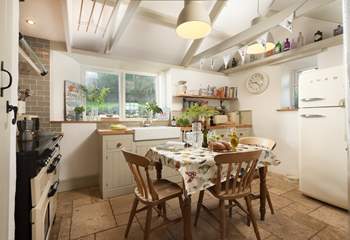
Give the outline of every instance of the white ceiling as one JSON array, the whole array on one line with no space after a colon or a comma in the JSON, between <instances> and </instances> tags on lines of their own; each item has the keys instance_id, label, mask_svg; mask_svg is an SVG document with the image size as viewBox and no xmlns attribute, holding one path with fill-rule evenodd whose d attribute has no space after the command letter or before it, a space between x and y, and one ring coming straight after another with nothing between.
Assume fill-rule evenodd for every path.
<instances>
[{"instance_id":1,"label":"white ceiling","mask_svg":"<svg viewBox=\"0 0 350 240\"><path fill-rule=\"evenodd\" d=\"M61 12L61 7L60 0L27 0L24 2L20 2L20 19L19 17L20 25L20 32L26 35L57 41L65 41L64 30ZM35 21L35 25L30 25L26 23L27 18Z\"/></svg>"},{"instance_id":2,"label":"white ceiling","mask_svg":"<svg viewBox=\"0 0 350 240\"><path fill-rule=\"evenodd\" d=\"M110 55L119 57L128 57L172 64L179 64L191 42L178 37L173 28L148 21L136 12L117 45L112 48ZM81 16L81 23L78 31L80 9L82 0L67 0L68 8L68 19L72 48L87 50L97 52L104 52L107 37L104 32L113 8L113 0L109 0L103 11L99 25L95 34L96 27L101 11L103 0L97 0L91 19L88 31L86 31L87 25L93 5L93 0L83 0L83 10ZM65 0L27 0L20 4L20 30L27 35L58 41L64 41L65 37L61 6L60 2ZM199 51L202 51L225 39L225 36L232 36L250 27L251 20L257 16L257 0L229 0L213 26L216 32L225 32L218 37L214 32L204 40ZM149 9L172 17L175 21L183 6L183 1L166 0L162 1L144 0L139 7ZM337 0L335 3L320 9L311 12L307 16L333 22L341 22L341 0ZM265 14L272 2L271 9L279 11L287 7L297 0L260 0L260 12ZM119 9L115 25L116 30L130 0L121 0L122 2ZM203 5L209 12L215 1L203 1ZM33 19L37 24L29 25L24 22L28 18Z\"/></svg>"}]
</instances>

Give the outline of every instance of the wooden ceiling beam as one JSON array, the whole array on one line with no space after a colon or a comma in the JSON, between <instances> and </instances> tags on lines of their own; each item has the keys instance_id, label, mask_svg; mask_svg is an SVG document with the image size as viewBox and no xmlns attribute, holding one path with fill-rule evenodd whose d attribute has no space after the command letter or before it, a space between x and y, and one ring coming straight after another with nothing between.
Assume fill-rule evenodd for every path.
<instances>
[{"instance_id":1,"label":"wooden ceiling beam","mask_svg":"<svg viewBox=\"0 0 350 240\"><path fill-rule=\"evenodd\" d=\"M115 45L117 45L118 41L119 41L130 22L138 7L141 2L141 0L133 0L129 2L129 3L125 13L114 36L109 40L106 41L109 41L105 48L104 53L106 53L110 52Z\"/></svg>"},{"instance_id":2,"label":"wooden ceiling beam","mask_svg":"<svg viewBox=\"0 0 350 240\"><path fill-rule=\"evenodd\" d=\"M226 50L247 42L256 37L271 29L276 26L291 14L295 11L296 18L304 15L308 12L336 0L300 0L290 5L288 8L287 8L275 14L263 21L253 26L248 29L237 34L210 48L194 56L187 66L197 62L201 59L205 57L210 57L225 51Z\"/></svg>"},{"instance_id":3,"label":"wooden ceiling beam","mask_svg":"<svg viewBox=\"0 0 350 240\"><path fill-rule=\"evenodd\" d=\"M154 10L143 7L139 7L139 9L136 16L140 17L149 22L160 25L170 28L175 29L177 25L177 18L172 16L166 15ZM220 31L213 29L210 35L208 36L213 37L220 39L225 39L231 36L229 36L229 35L221 31ZM228 0L223 0L226 1Z\"/></svg>"},{"instance_id":4,"label":"wooden ceiling beam","mask_svg":"<svg viewBox=\"0 0 350 240\"><path fill-rule=\"evenodd\" d=\"M192 59L195 54L198 50L202 43L205 38L201 38L193 41L192 42L185 55L182 61L181 65L183 66L187 66ZM216 20L225 6L226 4L226 0L222 1L223 0L217 0L215 4L211 10L209 14L210 20L211 18L211 24L213 25Z\"/></svg>"},{"instance_id":5,"label":"wooden ceiling beam","mask_svg":"<svg viewBox=\"0 0 350 240\"><path fill-rule=\"evenodd\" d=\"M72 48L71 44L72 40L71 39L71 31L69 23L69 17L68 12L69 14L68 4L67 0L61 0L61 10L63 23L65 36L65 40L66 48L67 52L71 52Z\"/></svg>"}]
</instances>

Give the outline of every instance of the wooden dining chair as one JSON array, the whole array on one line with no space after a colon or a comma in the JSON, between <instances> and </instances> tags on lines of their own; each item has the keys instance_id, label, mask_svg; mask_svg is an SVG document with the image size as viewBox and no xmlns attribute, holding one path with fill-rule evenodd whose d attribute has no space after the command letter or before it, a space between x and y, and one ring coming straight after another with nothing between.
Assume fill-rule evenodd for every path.
<instances>
[{"instance_id":1,"label":"wooden dining chair","mask_svg":"<svg viewBox=\"0 0 350 240\"><path fill-rule=\"evenodd\" d=\"M217 155L214 159L217 167L216 184L208 189L213 196L219 199L220 213L220 219L217 219L220 223L220 239L226 239L227 235L226 212L226 208L231 209L236 206L242 209L247 215L253 226L256 237L259 240L261 239L252 207L251 202L253 196L251 190L251 184L260 155L262 151L258 149L257 151L243 152L229 153ZM201 208L205 209L206 211L216 219L215 215L203 204L204 191L200 191L194 225L197 225ZM244 197L247 206L246 210L237 200ZM225 201L230 203L225 207ZM226 169L228 173L225 173Z\"/></svg>"},{"instance_id":2,"label":"wooden dining chair","mask_svg":"<svg viewBox=\"0 0 350 240\"><path fill-rule=\"evenodd\" d=\"M249 145L260 147L262 147L270 151L272 151L276 146L276 142L270 139L258 137L245 137L239 139L239 143ZM263 183L265 189L264 190L266 193L266 198L272 215L273 213L274 215L274 210L272 202L268 188L265 180L264 185ZM259 171L257 170L255 174L255 179L259 179ZM260 195L259 194L255 194L253 199L256 200L256 199L260 199ZM267 167L264 168L265 173L264 173L266 176L267 172Z\"/></svg>"},{"instance_id":3,"label":"wooden dining chair","mask_svg":"<svg viewBox=\"0 0 350 240\"><path fill-rule=\"evenodd\" d=\"M150 239L150 234L152 231L170 223L178 223L182 218L178 218L174 220L168 220L166 213L166 201L171 199L178 198L180 207L182 212L183 208L182 189L179 185L165 179L152 180L149 172L150 160L145 157L122 150L124 156L134 177L136 183L135 196L125 234L125 238L127 238L135 215L139 212L146 210L147 212L146 217L146 221L144 229L144 240ZM164 222L158 226L151 229L152 210L158 211L158 214L164 218ZM139 202L143 203L145 207L138 209L137 208Z\"/></svg>"}]
</instances>

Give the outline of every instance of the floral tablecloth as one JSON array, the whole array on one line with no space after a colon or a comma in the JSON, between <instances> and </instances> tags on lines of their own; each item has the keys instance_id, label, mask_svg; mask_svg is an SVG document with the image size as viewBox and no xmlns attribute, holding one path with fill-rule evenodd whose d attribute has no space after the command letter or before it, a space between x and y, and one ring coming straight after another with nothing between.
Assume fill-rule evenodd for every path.
<instances>
[{"instance_id":1,"label":"floral tablecloth","mask_svg":"<svg viewBox=\"0 0 350 240\"><path fill-rule=\"evenodd\" d=\"M214 156L220 154L203 148L196 149L192 148L187 148L179 150L165 150L161 148L154 147L149 150L146 156L152 161L157 162L161 162L163 166L169 167L177 170L183 178L186 192L188 194L192 194L198 191L206 189L214 185L213 181L215 178L217 169L215 163ZM268 165L278 165L279 162L271 151L259 146L255 146L239 144L236 149L237 152L251 151L258 150L263 150L259 160L259 168Z\"/></svg>"}]
</instances>

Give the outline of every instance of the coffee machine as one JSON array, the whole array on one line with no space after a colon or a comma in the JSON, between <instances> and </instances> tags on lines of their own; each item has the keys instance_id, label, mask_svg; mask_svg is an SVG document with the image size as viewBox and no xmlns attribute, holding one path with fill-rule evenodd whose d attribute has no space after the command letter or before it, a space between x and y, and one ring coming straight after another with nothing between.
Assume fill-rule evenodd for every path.
<instances>
[{"instance_id":1,"label":"coffee machine","mask_svg":"<svg viewBox=\"0 0 350 240\"><path fill-rule=\"evenodd\" d=\"M18 136L19 140L24 141L32 141L39 133L39 128L40 126L39 121L39 117L35 115L34 115L23 114L18 117L17 125L18 131Z\"/></svg>"}]
</instances>

